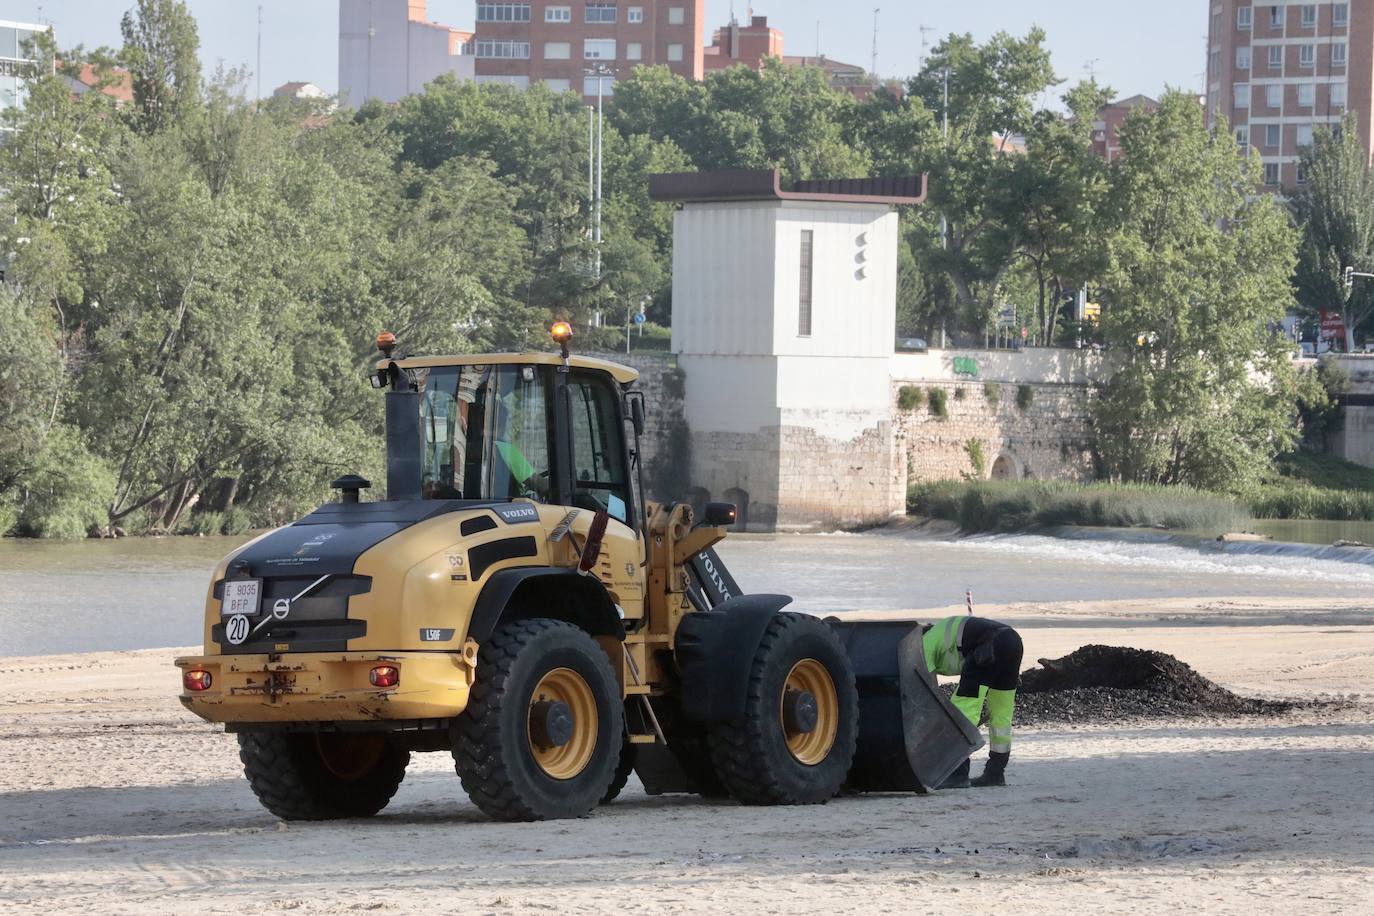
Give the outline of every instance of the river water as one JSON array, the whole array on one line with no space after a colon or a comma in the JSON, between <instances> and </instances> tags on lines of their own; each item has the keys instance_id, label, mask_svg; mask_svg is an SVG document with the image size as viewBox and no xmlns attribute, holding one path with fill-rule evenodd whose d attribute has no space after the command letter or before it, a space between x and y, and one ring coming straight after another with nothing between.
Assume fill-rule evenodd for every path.
<instances>
[{"instance_id":1,"label":"river water","mask_svg":"<svg viewBox=\"0 0 1374 916\"><path fill-rule=\"evenodd\" d=\"M811 611L939 608L961 602L970 587L978 604L1213 596L1374 599L1374 552L1347 548L1317 556L1315 548L1209 544L1152 534L1117 537L1121 533L1083 532L1067 537L1020 535L935 539L906 530L858 534L810 535L733 535L719 549L744 591L791 594L796 609ZM0 539L0 656L195 645L200 641L204 595L213 566L243 538L169 538L66 542Z\"/></svg>"}]
</instances>

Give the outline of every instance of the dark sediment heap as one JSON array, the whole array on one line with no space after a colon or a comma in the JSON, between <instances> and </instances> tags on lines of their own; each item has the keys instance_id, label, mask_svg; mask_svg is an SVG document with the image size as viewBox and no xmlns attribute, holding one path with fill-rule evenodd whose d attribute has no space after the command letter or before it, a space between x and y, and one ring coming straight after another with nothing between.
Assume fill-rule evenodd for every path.
<instances>
[{"instance_id":1,"label":"dark sediment heap","mask_svg":"<svg viewBox=\"0 0 1374 916\"><path fill-rule=\"evenodd\" d=\"M1213 683L1176 658L1165 653L1122 647L1087 645L1060 659L1040 659L1040 666L1024 670L1016 710L1016 723L1025 725L1077 723L1084 724L1148 718L1213 717L1244 715L1269 715L1289 711L1296 704L1241 697Z\"/></svg>"}]
</instances>

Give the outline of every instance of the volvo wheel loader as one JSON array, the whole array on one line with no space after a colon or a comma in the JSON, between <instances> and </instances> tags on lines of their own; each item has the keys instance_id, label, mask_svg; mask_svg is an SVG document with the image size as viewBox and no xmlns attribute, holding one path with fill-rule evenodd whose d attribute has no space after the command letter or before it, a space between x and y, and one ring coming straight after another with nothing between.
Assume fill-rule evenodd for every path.
<instances>
[{"instance_id":1,"label":"volvo wheel loader","mask_svg":"<svg viewBox=\"0 0 1374 916\"><path fill-rule=\"evenodd\" d=\"M395 356L395 337L381 334L372 386L385 390L387 499L363 500L369 482L353 474L332 482L340 497L299 520L250 541L218 564L205 599L204 655L179 659L184 706L237 736L247 780L264 806L280 818L304 820L370 816L388 805L414 752L449 751L470 799L493 819L532 820L581 816L614 797L635 770L649 793L692 792L755 804L819 804L844 791L923 791L948 775L981 743L977 733L932 686L916 622L846 623L783 611L790 597L742 593L715 550L735 516L732 505L708 504L698 523L689 504L647 502L640 481L644 404L634 369L569 353L570 325L553 326L559 352L447 357Z\"/></svg>"}]
</instances>

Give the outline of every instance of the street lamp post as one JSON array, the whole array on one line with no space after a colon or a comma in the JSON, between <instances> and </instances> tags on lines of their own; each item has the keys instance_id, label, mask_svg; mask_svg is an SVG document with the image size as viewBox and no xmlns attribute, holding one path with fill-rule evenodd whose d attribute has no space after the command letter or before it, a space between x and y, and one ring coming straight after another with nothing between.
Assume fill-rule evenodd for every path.
<instances>
[{"instance_id":1,"label":"street lamp post","mask_svg":"<svg viewBox=\"0 0 1374 916\"><path fill-rule=\"evenodd\" d=\"M595 253L594 277L599 281L601 277L601 223L602 201L603 133L604 79L609 76L614 79L617 71L598 62L594 67L584 69L584 73L595 77L597 82L596 126L595 137L595 187L593 201L593 237Z\"/></svg>"}]
</instances>

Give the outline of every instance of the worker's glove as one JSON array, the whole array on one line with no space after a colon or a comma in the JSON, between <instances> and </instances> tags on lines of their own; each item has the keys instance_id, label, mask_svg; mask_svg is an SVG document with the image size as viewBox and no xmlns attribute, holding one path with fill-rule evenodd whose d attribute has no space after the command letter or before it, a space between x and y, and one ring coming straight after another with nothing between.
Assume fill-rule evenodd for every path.
<instances>
[{"instance_id":1,"label":"worker's glove","mask_svg":"<svg viewBox=\"0 0 1374 916\"><path fill-rule=\"evenodd\" d=\"M974 664L980 667L987 667L992 665L995 659L994 642L991 638L983 642L975 648L972 657Z\"/></svg>"}]
</instances>

